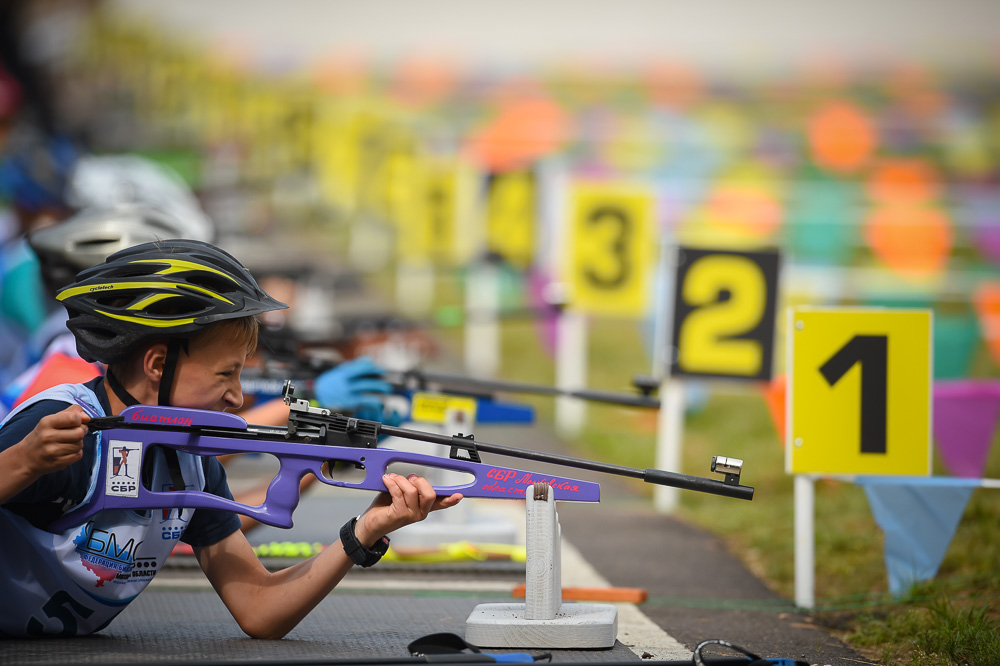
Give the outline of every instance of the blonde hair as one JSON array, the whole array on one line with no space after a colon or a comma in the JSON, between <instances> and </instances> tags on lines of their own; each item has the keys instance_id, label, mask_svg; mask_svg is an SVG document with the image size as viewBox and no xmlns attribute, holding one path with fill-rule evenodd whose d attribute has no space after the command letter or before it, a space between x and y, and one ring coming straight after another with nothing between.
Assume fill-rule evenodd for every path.
<instances>
[{"instance_id":1,"label":"blonde hair","mask_svg":"<svg viewBox=\"0 0 1000 666\"><path fill-rule=\"evenodd\" d=\"M256 316L247 316L222 320L209 325L194 335L184 339L186 343L183 347L186 354L191 344L198 345L205 339L226 336L234 345L245 346L247 358L256 351L259 332L259 322ZM166 343L170 338L165 338L151 341L133 352L123 359L108 366L108 372L112 374L122 383L129 381L137 372L141 372L142 360L146 352L152 345Z\"/></svg>"},{"instance_id":2,"label":"blonde hair","mask_svg":"<svg viewBox=\"0 0 1000 666\"><path fill-rule=\"evenodd\" d=\"M256 315L223 320L210 325L190 338L190 342L198 344L203 338L213 335L211 337L228 335L234 344L244 346L247 351L247 357L253 354L257 349L259 330L259 322Z\"/></svg>"}]
</instances>

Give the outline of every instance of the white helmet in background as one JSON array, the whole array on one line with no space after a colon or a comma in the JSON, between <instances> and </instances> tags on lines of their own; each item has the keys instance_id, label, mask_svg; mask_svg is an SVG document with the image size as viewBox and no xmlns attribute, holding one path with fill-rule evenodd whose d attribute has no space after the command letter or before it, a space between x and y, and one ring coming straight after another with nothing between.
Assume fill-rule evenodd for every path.
<instances>
[{"instance_id":1,"label":"white helmet in background","mask_svg":"<svg viewBox=\"0 0 1000 666\"><path fill-rule=\"evenodd\" d=\"M62 222L33 231L28 237L28 242L39 260L42 275L48 290L52 293L73 282L81 270L103 263L107 257L116 252L140 244L158 240L183 239L211 242L213 234L210 225L206 226L207 217L178 214L150 205L121 204L113 207L84 209Z\"/></svg>"},{"instance_id":2,"label":"white helmet in background","mask_svg":"<svg viewBox=\"0 0 1000 666\"><path fill-rule=\"evenodd\" d=\"M184 219L188 229L187 238L212 241L214 237L214 225L202 209L198 200L187 184L176 172L152 160L138 155L121 154L117 155L86 156L79 159L68 180L65 199L68 205L77 210L90 208L107 209L125 205L149 205ZM197 225L202 229L198 234L192 231Z\"/></svg>"}]
</instances>

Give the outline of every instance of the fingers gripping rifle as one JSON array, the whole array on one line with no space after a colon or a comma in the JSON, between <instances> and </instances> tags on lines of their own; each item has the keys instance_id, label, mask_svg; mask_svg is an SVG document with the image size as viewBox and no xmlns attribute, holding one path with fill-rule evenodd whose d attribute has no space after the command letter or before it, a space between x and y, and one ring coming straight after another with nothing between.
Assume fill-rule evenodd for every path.
<instances>
[{"instance_id":1,"label":"fingers gripping rifle","mask_svg":"<svg viewBox=\"0 0 1000 666\"><path fill-rule=\"evenodd\" d=\"M308 472L330 486L380 491L386 491L382 478L391 464L400 463L447 470L473 477L465 483L433 486L439 497L461 492L466 497L510 499L523 499L526 489L541 481L553 487L555 500L597 502L601 496L598 483L483 463L479 452L484 452L637 478L647 482L750 500L755 489L738 484L742 462L728 458L713 458L713 470L725 473L725 481L651 469L644 470L476 441L471 435L445 435L385 425L378 422L353 418L310 406L307 401L294 399L290 383L285 390L285 400L291 410L287 427L249 425L240 417L229 413L182 408L138 405L126 408L119 416L90 419L89 429L103 431L100 467L92 500L61 517L49 527L54 532L81 524L100 511L118 509L200 508L233 511L273 526L287 528L293 525L292 515L298 503L300 481ZM251 506L197 490L153 491L140 481L142 461L154 453L155 447L166 447L201 456L254 452L273 454L280 464L262 505ZM377 447L382 434L449 446L449 457ZM323 473L322 467L327 461L352 464L365 473L360 481L333 480ZM132 466L132 477L125 476L118 464L124 452Z\"/></svg>"}]
</instances>

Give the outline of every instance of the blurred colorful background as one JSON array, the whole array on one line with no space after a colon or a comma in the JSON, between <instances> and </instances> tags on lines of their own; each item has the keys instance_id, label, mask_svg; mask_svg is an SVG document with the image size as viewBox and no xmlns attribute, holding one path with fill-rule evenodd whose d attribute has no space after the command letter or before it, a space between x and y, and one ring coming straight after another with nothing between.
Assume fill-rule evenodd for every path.
<instances>
[{"instance_id":1,"label":"blurred colorful background","mask_svg":"<svg viewBox=\"0 0 1000 666\"><path fill-rule=\"evenodd\" d=\"M962 2L948 8L929 2L808 8L776 1L743 6L645 2L483 6L454 2L368 4L296 2L278 9L262 3L29 2L37 53L61 128L96 152L136 151L172 165L195 189L222 232L234 236L295 228L328 231L349 246L354 267L375 273L391 261L452 272L490 253L503 259L516 278L505 298L511 305L531 302L530 286L559 277L558 229L576 189L597 184L630 187L653 206L653 229L629 243L657 248L661 240L694 245L782 249L784 262L783 299L788 302L856 303L932 307L935 312L935 376L966 377L982 349L999 362L1000 260L1000 129L998 11L991 2ZM612 312L642 321L654 310L654 259L638 264L641 303Z\"/></svg>"}]
</instances>

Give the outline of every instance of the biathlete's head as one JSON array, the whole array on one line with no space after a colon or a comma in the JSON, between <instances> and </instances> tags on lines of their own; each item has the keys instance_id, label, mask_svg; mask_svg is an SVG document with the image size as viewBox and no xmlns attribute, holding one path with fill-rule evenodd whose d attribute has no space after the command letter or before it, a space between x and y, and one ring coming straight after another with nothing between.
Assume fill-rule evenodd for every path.
<instances>
[{"instance_id":1,"label":"biathlete's head","mask_svg":"<svg viewBox=\"0 0 1000 666\"><path fill-rule=\"evenodd\" d=\"M78 273L77 280L57 293L56 297L69 311L68 327L76 337L78 351L84 359L108 364L107 384L125 406L155 400L157 404L214 409L239 406L243 395L221 395L239 389L239 375L243 362L256 348L258 326L256 314L288 307L263 292L247 269L230 254L210 244L193 240L168 240L141 244L112 254L105 262ZM142 395L133 396L126 386Z\"/></svg>"},{"instance_id":2,"label":"biathlete's head","mask_svg":"<svg viewBox=\"0 0 1000 666\"><path fill-rule=\"evenodd\" d=\"M204 222L204 215L188 214L179 209L173 211L145 203L121 204L83 209L64 221L31 231L26 240L38 258L46 290L54 299L59 291L76 280L80 271L104 263L108 257L116 252L148 242L174 239L213 240L214 230Z\"/></svg>"}]
</instances>

